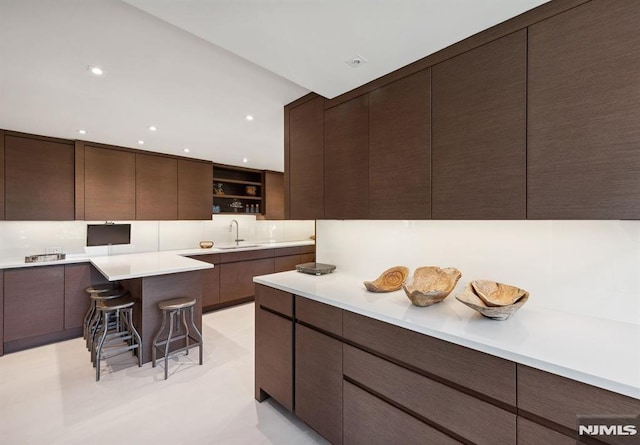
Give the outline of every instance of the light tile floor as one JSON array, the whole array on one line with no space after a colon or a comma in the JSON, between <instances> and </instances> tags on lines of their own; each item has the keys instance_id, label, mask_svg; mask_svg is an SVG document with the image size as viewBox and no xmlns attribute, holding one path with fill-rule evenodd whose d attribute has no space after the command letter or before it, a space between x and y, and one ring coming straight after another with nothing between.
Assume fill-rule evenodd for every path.
<instances>
[{"instance_id":1,"label":"light tile floor","mask_svg":"<svg viewBox=\"0 0 640 445\"><path fill-rule=\"evenodd\" d=\"M129 353L110 360L103 369L100 382L95 382L95 372L81 338L6 355L0 358L0 443L5 444L188 444L307 444L326 443L322 438L271 400L259 403L254 400L254 304L250 303L208 314L203 317L204 366L197 365L197 349L170 361L170 375L168 381L163 381L163 366L152 368L150 363L138 368Z\"/></svg>"}]
</instances>

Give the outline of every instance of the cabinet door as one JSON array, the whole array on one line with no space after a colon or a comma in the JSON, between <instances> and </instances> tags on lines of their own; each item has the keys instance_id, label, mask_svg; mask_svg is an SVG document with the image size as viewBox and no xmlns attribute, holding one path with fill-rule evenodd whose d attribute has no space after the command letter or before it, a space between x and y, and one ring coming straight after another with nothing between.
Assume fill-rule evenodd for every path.
<instances>
[{"instance_id":1,"label":"cabinet door","mask_svg":"<svg viewBox=\"0 0 640 445\"><path fill-rule=\"evenodd\" d=\"M90 298L85 289L90 286L105 283L109 281L89 263L80 263L78 264L69 264L64 266L64 329L82 328L85 314L90 304Z\"/></svg>"},{"instance_id":2,"label":"cabinet door","mask_svg":"<svg viewBox=\"0 0 640 445\"><path fill-rule=\"evenodd\" d=\"M369 203L368 190L369 186L368 109L368 95L363 95L325 111L325 121L324 194L325 218L332 219L367 219L369 215Z\"/></svg>"},{"instance_id":3,"label":"cabinet door","mask_svg":"<svg viewBox=\"0 0 640 445\"><path fill-rule=\"evenodd\" d=\"M260 275L270 274L274 272L274 262L273 258L267 258L265 259L251 260L242 262L222 264L219 266L220 270L220 302L226 302L250 297L254 296L254 288L253 277Z\"/></svg>"},{"instance_id":4,"label":"cabinet door","mask_svg":"<svg viewBox=\"0 0 640 445\"><path fill-rule=\"evenodd\" d=\"M295 333L295 414L302 420L333 444L342 444L342 342L296 323Z\"/></svg>"},{"instance_id":5,"label":"cabinet door","mask_svg":"<svg viewBox=\"0 0 640 445\"><path fill-rule=\"evenodd\" d=\"M0 270L0 308L3 308L0 311L0 356L2 356L4 351L3 345L4 343L4 271Z\"/></svg>"},{"instance_id":6,"label":"cabinet door","mask_svg":"<svg viewBox=\"0 0 640 445\"><path fill-rule=\"evenodd\" d=\"M212 181L213 175L212 168L212 164L203 162L182 160L178 160L178 220L210 220L212 212Z\"/></svg>"},{"instance_id":7,"label":"cabinet door","mask_svg":"<svg viewBox=\"0 0 640 445\"><path fill-rule=\"evenodd\" d=\"M576 445L576 440L573 438L562 434L530 421L520 416L517 419L517 445Z\"/></svg>"},{"instance_id":8,"label":"cabinet door","mask_svg":"<svg viewBox=\"0 0 640 445\"><path fill-rule=\"evenodd\" d=\"M119 150L85 146L85 220L135 220L135 154Z\"/></svg>"},{"instance_id":9,"label":"cabinet door","mask_svg":"<svg viewBox=\"0 0 640 445\"><path fill-rule=\"evenodd\" d=\"M176 220L178 215L177 160L160 156L141 154L136 154L135 181L136 220Z\"/></svg>"},{"instance_id":10,"label":"cabinet door","mask_svg":"<svg viewBox=\"0 0 640 445\"><path fill-rule=\"evenodd\" d=\"M595 0L531 26L529 30L528 103L527 216L532 219L640 219L640 133L637 128L640 117L640 103L638 92L638 74L640 70L640 34L637 27L640 22L640 2Z\"/></svg>"},{"instance_id":11,"label":"cabinet door","mask_svg":"<svg viewBox=\"0 0 640 445\"><path fill-rule=\"evenodd\" d=\"M219 256L218 254L211 254L209 255L205 255L193 256L192 258L200 261L204 261L214 265L214 268L210 269L202 270L203 285L202 296L202 306L207 307L220 303L220 279Z\"/></svg>"},{"instance_id":12,"label":"cabinet door","mask_svg":"<svg viewBox=\"0 0 640 445\"><path fill-rule=\"evenodd\" d=\"M291 412L293 407L293 321L289 318L261 309L261 295L263 291L279 294L280 299L285 306L293 307L292 295L256 284L255 327L255 397L257 401L262 401L271 396Z\"/></svg>"},{"instance_id":13,"label":"cabinet door","mask_svg":"<svg viewBox=\"0 0 640 445\"><path fill-rule=\"evenodd\" d=\"M25 268L5 270L4 275L4 342L8 342L62 331L64 327L64 266L40 266Z\"/></svg>"},{"instance_id":14,"label":"cabinet door","mask_svg":"<svg viewBox=\"0 0 640 445\"><path fill-rule=\"evenodd\" d=\"M288 177L288 206L288 219L318 219L324 217L324 136L323 132L324 124L324 101L323 97L318 97L289 110L288 135L289 147L286 153L289 164L285 167Z\"/></svg>"},{"instance_id":15,"label":"cabinet door","mask_svg":"<svg viewBox=\"0 0 640 445\"><path fill-rule=\"evenodd\" d=\"M5 157L4 154L4 150L5 134L4 130L0 130L0 220L5 220L5 195L4 186L5 182L4 177L5 173L4 162ZM1 346L2 342L0 340L0 356L2 352Z\"/></svg>"},{"instance_id":16,"label":"cabinet door","mask_svg":"<svg viewBox=\"0 0 640 445\"><path fill-rule=\"evenodd\" d=\"M427 69L373 91L369 95L369 217L373 219L426 219L431 217L430 112L430 70Z\"/></svg>"},{"instance_id":17,"label":"cabinet door","mask_svg":"<svg viewBox=\"0 0 640 445\"><path fill-rule=\"evenodd\" d=\"M264 176L265 180L265 202L264 217L265 219L276 220L284 219L284 214L285 210L284 205L284 176L282 173L266 171Z\"/></svg>"},{"instance_id":18,"label":"cabinet door","mask_svg":"<svg viewBox=\"0 0 640 445\"><path fill-rule=\"evenodd\" d=\"M433 66L432 160L433 164L432 215L433 219L526 219L526 63L527 51L526 30L521 30Z\"/></svg>"},{"instance_id":19,"label":"cabinet door","mask_svg":"<svg viewBox=\"0 0 640 445\"><path fill-rule=\"evenodd\" d=\"M295 270L295 266L298 264L302 264L302 255L291 255L289 256L278 257L274 258L274 272L279 272L290 271Z\"/></svg>"},{"instance_id":20,"label":"cabinet door","mask_svg":"<svg viewBox=\"0 0 640 445\"><path fill-rule=\"evenodd\" d=\"M74 178L75 168L74 160L75 156L73 142L66 143L25 136L5 135L5 211L7 220L73 220L75 216L75 203L74 198L75 182Z\"/></svg>"}]
</instances>

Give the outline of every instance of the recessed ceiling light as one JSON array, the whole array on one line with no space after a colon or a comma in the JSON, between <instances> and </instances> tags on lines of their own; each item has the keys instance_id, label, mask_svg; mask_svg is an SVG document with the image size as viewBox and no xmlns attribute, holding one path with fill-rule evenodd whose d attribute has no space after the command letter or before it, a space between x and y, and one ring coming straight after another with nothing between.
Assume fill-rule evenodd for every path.
<instances>
[{"instance_id":1,"label":"recessed ceiling light","mask_svg":"<svg viewBox=\"0 0 640 445\"><path fill-rule=\"evenodd\" d=\"M94 66L88 66L88 70L93 74L97 76L100 76L104 74L104 72L100 67Z\"/></svg>"},{"instance_id":2,"label":"recessed ceiling light","mask_svg":"<svg viewBox=\"0 0 640 445\"><path fill-rule=\"evenodd\" d=\"M80 129L76 131L79 132L77 133L84 135L87 133L86 130L82 129Z\"/></svg>"},{"instance_id":3,"label":"recessed ceiling light","mask_svg":"<svg viewBox=\"0 0 640 445\"><path fill-rule=\"evenodd\" d=\"M246 120L250 121L254 120L254 117L251 115L247 115L246 118Z\"/></svg>"},{"instance_id":4,"label":"recessed ceiling light","mask_svg":"<svg viewBox=\"0 0 640 445\"><path fill-rule=\"evenodd\" d=\"M151 125L147 128L151 131L156 131L157 129L158 128L152 125Z\"/></svg>"},{"instance_id":5,"label":"recessed ceiling light","mask_svg":"<svg viewBox=\"0 0 640 445\"><path fill-rule=\"evenodd\" d=\"M184 151L185 153L189 153L190 151L190 149L189 148L185 148Z\"/></svg>"},{"instance_id":6,"label":"recessed ceiling light","mask_svg":"<svg viewBox=\"0 0 640 445\"><path fill-rule=\"evenodd\" d=\"M345 61L347 64L353 68L356 68L361 66L367 63L367 60L363 57L359 55L356 54L356 55L352 57Z\"/></svg>"},{"instance_id":7,"label":"recessed ceiling light","mask_svg":"<svg viewBox=\"0 0 640 445\"><path fill-rule=\"evenodd\" d=\"M138 140L138 144L140 145L144 145L144 141L142 140Z\"/></svg>"},{"instance_id":8,"label":"recessed ceiling light","mask_svg":"<svg viewBox=\"0 0 640 445\"><path fill-rule=\"evenodd\" d=\"M244 160L241 162L246 163L248 162L248 160L246 157L242 159Z\"/></svg>"}]
</instances>

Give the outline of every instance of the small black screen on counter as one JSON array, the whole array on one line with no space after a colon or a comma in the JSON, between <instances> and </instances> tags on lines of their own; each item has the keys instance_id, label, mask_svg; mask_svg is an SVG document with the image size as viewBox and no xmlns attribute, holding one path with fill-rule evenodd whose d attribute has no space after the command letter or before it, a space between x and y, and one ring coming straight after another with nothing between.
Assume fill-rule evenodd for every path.
<instances>
[{"instance_id":1,"label":"small black screen on counter","mask_svg":"<svg viewBox=\"0 0 640 445\"><path fill-rule=\"evenodd\" d=\"M96 246L113 245L130 244L131 224L100 224L98 225L87 225L87 246Z\"/></svg>"}]
</instances>

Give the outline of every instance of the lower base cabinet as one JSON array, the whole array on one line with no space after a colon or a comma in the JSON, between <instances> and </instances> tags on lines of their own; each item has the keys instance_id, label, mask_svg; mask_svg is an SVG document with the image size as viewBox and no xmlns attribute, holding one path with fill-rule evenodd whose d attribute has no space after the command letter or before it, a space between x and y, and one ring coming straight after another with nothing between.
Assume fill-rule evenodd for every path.
<instances>
[{"instance_id":1,"label":"lower base cabinet","mask_svg":"<svg viewBox=\"0 0 640 445\"><path fill-rule=\"evenodd\" d=\"M270 287L256 284L256 399L261 402L270 396L333 444L444 444L530 445L609 444L625 443L598 436L596 440L579 436L577 430L577 414L594 413L598 414L639 415L640 404L638 400L453 344ZM465 374L469 384L460 383Z\"/></svg>"}]
</instances>

